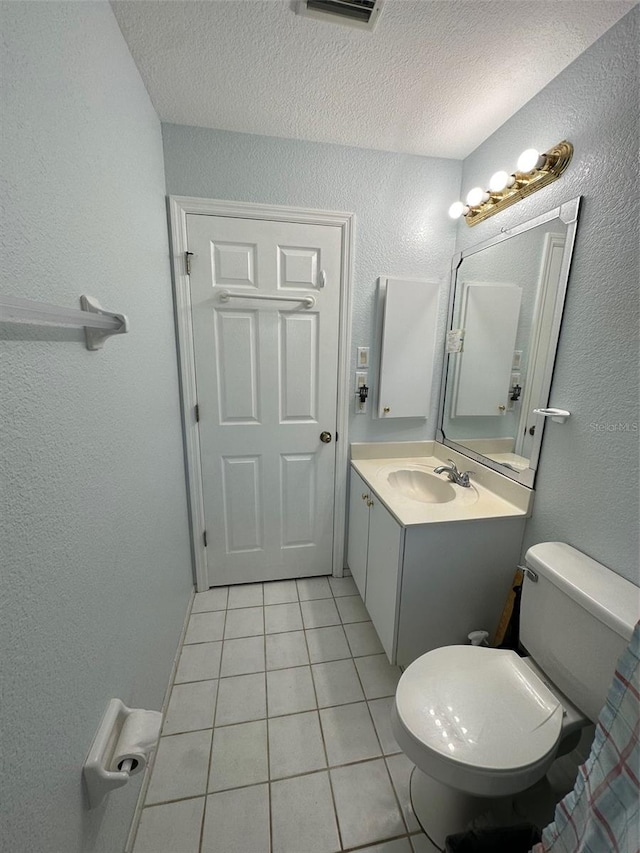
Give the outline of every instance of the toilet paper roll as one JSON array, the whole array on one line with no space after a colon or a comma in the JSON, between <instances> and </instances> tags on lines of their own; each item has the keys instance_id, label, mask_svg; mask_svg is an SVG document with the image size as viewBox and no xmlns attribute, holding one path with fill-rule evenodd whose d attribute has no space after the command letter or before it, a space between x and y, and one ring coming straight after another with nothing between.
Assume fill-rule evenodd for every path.
<instances>
[{"instance_id":1,"label":"toilet paper roll","mask_svg":"<svg viewBox=\"0 0 640 853\"><path fill-rule=\"evenodd\" d=\"M149 754L156 744L160 732L162 717L161 712L135 709L128 714L121 728L119 736L115 745L108 769L113 772L127 770L132 776L145 768ZM130 769L128 764L123 767L122 763L131 759Z\"/></svg>"}]
</instances>

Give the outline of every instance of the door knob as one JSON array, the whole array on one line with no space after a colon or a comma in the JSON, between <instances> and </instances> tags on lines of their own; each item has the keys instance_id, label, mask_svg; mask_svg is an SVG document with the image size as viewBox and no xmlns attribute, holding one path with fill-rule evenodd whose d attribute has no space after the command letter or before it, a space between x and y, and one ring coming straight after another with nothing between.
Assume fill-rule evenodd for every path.
<instances>
[{"instance_id":1,"label":"door knob","mask_svg":"<svg viewBox=\"0 0 640 853\"><path fill-rule=\"evenodd\" d=\"M327 431L323 431L320 435L320 440L324 443L329 443L332 441L332 437L331 433Z\"/></svg>"}]
</instances>

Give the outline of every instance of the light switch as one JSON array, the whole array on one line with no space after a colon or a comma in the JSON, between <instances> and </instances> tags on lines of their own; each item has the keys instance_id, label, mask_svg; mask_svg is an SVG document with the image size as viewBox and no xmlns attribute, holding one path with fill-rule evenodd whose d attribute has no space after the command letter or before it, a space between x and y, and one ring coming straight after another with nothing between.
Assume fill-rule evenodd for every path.
<instances>
[{"instance_id":1,"label":"light switch","mask_svg":"<svg viewBox=\"0 0 640 853\"><path fill-rule=\"evenodd\" d=\"M357 347L357 369L365 369L369 367L369 347Z\"/></svg>"}]
</instances>

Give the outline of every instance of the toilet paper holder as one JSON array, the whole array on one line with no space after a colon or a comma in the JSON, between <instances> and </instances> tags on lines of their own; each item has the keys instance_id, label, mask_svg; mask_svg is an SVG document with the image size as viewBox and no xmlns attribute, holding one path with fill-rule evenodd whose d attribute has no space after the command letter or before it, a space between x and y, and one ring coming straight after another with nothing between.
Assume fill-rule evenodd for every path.
<instances>
[{"instance_id":1,"label":"toilet paper holder","mask_svg":"<svg viewBox=\"0 0 640 853\"><path fill-rule=\"evenodd\" d=\"M132 775L142 771L146 766L148 758L156 743L160 733L162 718L162 712L128 708L120 699L112 698L109 703L97 731L83 767L83 774L88 794L89 808L96 808L110 791L125 785Z\"/></svg>"}]
</instances>

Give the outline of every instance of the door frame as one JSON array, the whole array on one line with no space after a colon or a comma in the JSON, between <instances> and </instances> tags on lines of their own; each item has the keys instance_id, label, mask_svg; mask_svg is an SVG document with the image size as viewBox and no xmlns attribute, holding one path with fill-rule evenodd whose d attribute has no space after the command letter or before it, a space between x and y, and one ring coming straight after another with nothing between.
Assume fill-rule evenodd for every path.
<instances>
[{"instance_id":1,"label":"door frame","mask_svg":"<svg viewBox=\"0 0 640 853\"><path fill-rule=\"evenodd\" d=\"M343 573L345 554L346 490L348 459L348 423L351 399L349 394L350 380L351 324L355 213L170 195L168 199L170 223L170 243L174 290L174 302L185 460L194 578L198 593L209 588L209 569L204 541L205 521L199 434L195 413L197 400L190 286L187 270L187 215L194 214L335 226L340 228L342 233L341 280L339 318L339 342L337 388L336 445L332 571L333 576L340 577Z\"/></svg>"}]
</instances>

